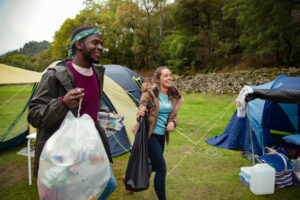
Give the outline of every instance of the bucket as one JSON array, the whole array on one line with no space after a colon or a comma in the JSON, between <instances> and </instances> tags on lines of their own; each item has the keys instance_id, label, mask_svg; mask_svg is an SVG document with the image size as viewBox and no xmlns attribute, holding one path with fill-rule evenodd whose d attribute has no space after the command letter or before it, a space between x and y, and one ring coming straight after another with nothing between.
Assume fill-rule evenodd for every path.
<instances>
[{"instance_id":1,"label":"bucket","mask_svg":"<svg viewBox=\"0 0 300 200\"><path fill-rule=\"evenodd\" d=\"M257 164L251 169L251 173L250 190L256 195L274 194L275 182L275 169L267 164Z\"/></svg>"}]
</instances>

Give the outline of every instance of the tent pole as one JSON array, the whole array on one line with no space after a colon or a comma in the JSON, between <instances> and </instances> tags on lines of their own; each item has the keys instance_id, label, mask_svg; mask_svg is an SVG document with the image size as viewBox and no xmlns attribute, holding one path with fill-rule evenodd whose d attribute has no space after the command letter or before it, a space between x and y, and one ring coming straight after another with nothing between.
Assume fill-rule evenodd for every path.
<instances>
[{"instance_id":1,"label":"tent pole","mask_svg":"<svg viewBox=\"0 0 300 200\"><path fill-rule=\"evenodd\" d=\"M250 136L251 144L252 156L252 160L254 166L255 164L254 154L253 139L253 134L251 125L250 116L250 107L248 103L247 105L248 117L249 126Z\"/></svg>"},{"instance_id":2,"label":"tent pole","mask_svg":"<svg viewBox=\"0 0 300 200\"><path fill-rule=\"evenodd\" d=\"M260 129L260 131L261 143L262 155L265 155L264 142L264 136L263 138L264 130L262 126Z\"/></svg>"}]
</instances>

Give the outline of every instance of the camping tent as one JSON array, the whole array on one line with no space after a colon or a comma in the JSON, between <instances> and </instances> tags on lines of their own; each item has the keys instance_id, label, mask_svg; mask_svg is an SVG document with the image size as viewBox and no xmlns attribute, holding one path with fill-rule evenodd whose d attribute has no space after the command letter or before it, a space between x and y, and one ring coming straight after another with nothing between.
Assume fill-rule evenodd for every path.
<instances>
[{"instance_id":1,"label":"camping tent","mask_svg":"<svg viewBox=\"0 0 300 200\"><path fill-rule=\"evenodd\" d=\"M0 64L0 73L1 77L0 81L0 85L20 84L23 84L39 82L40 78L41 78L41 74L37 72L32 71L19 68L6 65L2 64Z\"/></svg>"},{"instance_id":2,"label":"camping tent","mask_svg":"<svg viewBox=\"0 0 300 200\"><path fill-rule=\"evenodd\" d=\"M132 78L133 76L137 78L140 76L131 70L125 67L118 65L104 65L105 69L104 88L103 87L104 93L102 101L111 111L115 111L122 116L124 116L124 123L126 131L122 130L117 132L108 138L111 152L113 157L128 152L134 141L134 136L131 131L136 122L137 104L141 96L141 92L138 86L134 82Z\"/></svg>"},{"instance_id":3,"label":"camping tent","mask_svg":"<svg viewBox=\"0 0 300 200\"><path fill-rule=\"evenodd\" d=\"M234 113L226 128L223 133L224 134L207 139L206 142L214 146L230 149L244 150L251 152L251 136L250 127L253 134L253 144L254 152L261 155L264 147L270 144L273 140L270 134L270 130L275 130L293 133L299 133L300 125L300 107L299 103L300 87L300 77L290 77L283 75L271 82L257 86L250 86L254 91L254 93L249 95L246 99L251 100L248 104L246 110L246 117L237 117L237 112Z\"/></svg>"},{"instance_id":4,"label":"camping tent","mask_svg":"<svg viewBox=\"0 0 300 200\"><path fill-rule=\"evenodd\" d=\"M118 65L103 65L106 69L104 79L104 93L102 103L108 107L110 111L115 111L122 116L124 116L124 120L125 130L121 130L110 136L108 138L112 155L114 157L120 155L129 151L131 146L133 143L134 137L131 130L136 122L137 104L140 98L141 94L139 87L136 85L132 79L132 75L133 76L142 78L137 74L128 68ZM8 141L4 140L0 140L0 151L10 147L18 145L24 142L28 133L28 130L22 134L18 134L18 140L17 144L16 141L17 136L10 139ZM32 79L32 82L37 82L41 79L41 75L49 68L60 64L65 61L61 60L56 60L49 64L47 68L41 73L33 72L38 74L40 76L38 78ZM28 105L27 102L19 115L23 114ZM5 137L9 138L9 132L8 132ZM17 124L17 120L15 120L14 124ZM12 79L15 77L11 74ZM16 79L15 82L20 83ZM28 76L31 76L28 71ZM3 135L1 132L1 136Z\"/></svg>"},{"instance_id":5,"label":"camping tent","mask_svg":"<svg viewBox=\"0 0 300 200\"><path fill-rule=\"evenodd\" d=\"M19 68L6 65L0 63L0 86L20 84L23 85L13 96L13 98L7 98L4 93L0 96L5 99L4 104L0 105L1 117L9 118L3 110L10 110L6 107L12 106L15 102L11 99L17 99L21 95L25 95L21 93L28 87L28 84L38 83L41 77L41 73L36 72ZM13 146L17 146L21 144L26 140L26 136L28 133L28 126L26 118L27 117L23 114L26 113L28 104L31 98L30 96L26 102L22 102L23 104L20 111L16 117L14 117L12 123L5 127L1 126L0 139L0 151L9 148Z\"/></svg>"}]
</instances>

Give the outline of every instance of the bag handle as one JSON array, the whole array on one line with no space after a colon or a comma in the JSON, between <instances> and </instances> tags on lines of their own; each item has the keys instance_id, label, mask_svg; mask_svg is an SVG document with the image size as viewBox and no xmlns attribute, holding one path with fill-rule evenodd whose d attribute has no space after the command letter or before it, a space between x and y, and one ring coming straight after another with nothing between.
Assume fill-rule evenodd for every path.
<instances>
[{"instance_id":1,"label":"bag handle","mask_svg":"<svg viewBox=\"0 0 300 200\"><path fill-rule=\"evenodd\" d=\"M78 111L77 116L77 118L80 118L80 113L82 101L83 98L80 98L79 103Z\"/></svg>"},{"instance_id":2,"label":"bag handle","mask_svg":"<svg viewBox=\"0 0 300 200\"><path fill-rule=\"evenodd\" d=\"M287 168L287 163L285 158L283 154L279 153L273 149L268 147L264 147L267 149L268 149L268 150L273 152L281 157L284 163L285 168L284 171L284 172L288 171Z\"/></svg>"},{"instance_id":3,"label":"bag handle","mask_svg":"<svg viewBox=\"0 0 300 200\"><path fill-rule=\"evenodd\" d=\"M146 109L149 110L153 107L157 105L155 103L153 104L148 104L146 105ZM150 115L149 114L148 111L145 115L146 116Z\"/></svg>"}]
</instances>

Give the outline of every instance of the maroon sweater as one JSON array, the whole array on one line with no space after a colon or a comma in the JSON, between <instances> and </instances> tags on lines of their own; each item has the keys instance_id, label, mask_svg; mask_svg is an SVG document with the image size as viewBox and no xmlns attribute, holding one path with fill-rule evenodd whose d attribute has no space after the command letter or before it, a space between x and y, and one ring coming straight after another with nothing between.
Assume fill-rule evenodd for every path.
<instances>
[{"instance_id":1,"label":"maroon sweater","mask_svg":"<svg viewBox=\"0 0 300 200\"><path fill-rule=\"evenodd\" d=\"M71 72L73 74L74 80L74 87L80 88L84 88L84 94L81 106L80 115L87 114L94 120L94 121L96 125L99 107L99 103L100 99L99 94L99 83L96 75L94 71L92 76L86 76L81 74L75 70L72 64L72 61L67 61L66 64L68 68Z\"/></svg>"}]
</instances>

